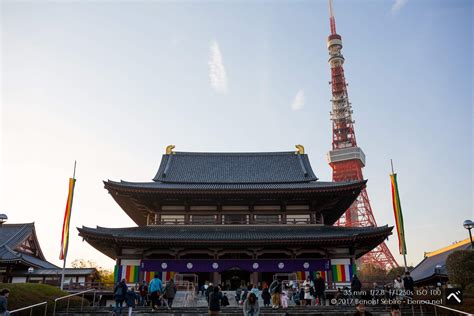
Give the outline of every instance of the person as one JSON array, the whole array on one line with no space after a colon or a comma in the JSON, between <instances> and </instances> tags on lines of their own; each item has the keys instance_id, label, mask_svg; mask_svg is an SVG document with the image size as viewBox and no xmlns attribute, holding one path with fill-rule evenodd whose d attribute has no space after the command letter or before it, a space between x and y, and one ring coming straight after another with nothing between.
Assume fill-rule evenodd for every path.
<instances>
[{"instance_id":1,"label":"person","mask_svg":"<svg viewBox=\"0 0 474 316\"><path fill-rule=\"evenodd\" d=\"M358 297L360 293L361 292L362 284L358 278L357 275L354 274L351 283L351 292L353 296Z\"/></svg>"},{"instance_id":2,"label":"person","mask_svg":"<svg viewBox=\"0 0 474 316\"><path fill-rule=\"evenodd\" d=\"M161 298L161 294L163 289L162 282L158 275L159 274L156 274L150 283L148 289L149 291L153 309L157 309L161 304L160 300Z\"/></svg>"},{"instance_id":3,"label":"person","mask_svg":"<svg viewBox=\"0 0 474 316\"><path fill-rule=\"evenodd\" d=\"M136 303L139 298L138 294L135 292L135 288L134 287L130 287L130 289L126 292L125 301L127 305L128 309L128 314L131 315L132 313L133 308L137 307L136 306Z\"/></svg>"},{"instance_id":4,"label":"person","mask_svg":"<svg viewBox=\"0 0 474 316\"><path fill-rule=\"evenodd\" d=\"M242 288L240 287L238 287L235 292L235 301L239 304L240 301L242 297Z\"/></svg>"},{"instance_id":5,"label":"person","mask_svg":"<svg viewBox=\"0 0 474 316\"><path fill-rule=\"evenodd\" d=\"M210 294L212 294L213 293L214 287L212 283L209 283L205 293L207 302L209 303Z\"/></svg>"},{"instance_id":6,"label":"person","mask_svg":"<svg viewBox=\"0 0 474 316\"><path fill-rule=\"evenodd\" d=\"M113 313L115 314L118 312L120 314L122 313L123 303L124 302L128 287L127 287L125 278L123 279L115 286L114 291L115 309L114 307Z\"/></svg>"},{"instance_id":7,"label":"person","mask_svg":"<svg viewBox=\"0 0 474 316\"><path fill-rule=\"evenodd\" d=\"M8 310L8 299L10 291L10 290L5 288L0 291L0 315L3 316L9 316L10 314Z\"/></svg>"},{"instance_id":8,"label":"person","mask_svg":"<svg viewBox=\"0 0 474 316\"><path fill-rule=\"evenodd\" d=\"M271 296L270 292L269 291L268 287L264 287L262 291L262 296L261 294L264 304L265 308L266 307L270 306Z\"/></svg>"},{"instance_id":9,"label":"person","mask_svg":"<svg viewBox=\"0 0 474 316\"><path fill-rule=\"evenodd\" d=\"M398 304L394 304L392 305L391 306L391 310L390 315L393 316L401 316L401 312L400 308Z\"/></svg>"},{"instance_id":10,"label":"person","mask_svg":"<svg viewBox=\"0 0 474 316\"><path fill-rule=\"evenodd\" d=\"M243 308L244 316L259 316L260 310L257 297L254 293L250 292L248 296L243 305Z\"/></svg>"},{"instance_id":11,"label":"person","mask_svg":"<svg viewBox=\"0 0 474 316\"><path fill-rule=\"evenodd\" d=\"M226 294L227 293L224 293L222 298L221 305L224 307L230 305L230 303L228 298Z\"/></svg>"},{"instance_id":12,"label":"person","mask_svg":"<svg viewBox=\"0 0 474 316\"><path fill-rule=\"evenodd\" d=\"M311 288L310 283L306 283L303 288L304 288L304 301L305 301L304 305L311 305L312 296L311 293Z\"/></svg>"},{"instance_id":13,"label":"person","mask_svg":"<svg viewBox=\"0 0 474 316\"><path fill-rule=\"evenodd\" d=\"M314 286L313 282L310 277L306 277L308 278L303 282L303 287L307 287L305 286L308 285L311 287Z\"/></svg>"},{"instance_id":14,"label":"person","mask_svg":"<svg viewBox=\"0 0 474 316\"><path fill-rule=\"evenodd\" d=\"M280 296L282 289L281 282L276 278L270 285L270 292L272 296L272 308L276 308L275 309L279 308L280 304Z\"/></svg>"},{"instance_id":15,"label":"person","mask_svg":"<svg viewBox=\"0 0 474 316\"><path fill-rule=\"evenodd\" d=\"M139 304L140 306L144 306L148 305L148 286L146 281L144 280L138 289L139 293Z\"/></svg>"},{"instance_id":16,"label":"person","mask_svg":"<svg viewBox=\"0 0 474 316\"><path fill-rule=\"evenodd\" d=\"M288 309L288 302L289 298L287 293L286 291L282 291L281 298L280 298L281 300L281 304L282 308L286 309L287 307Z\"/></svg>"},{"instance_id":17,"label":"person","mask_svg":"<svg viewBox=\"0 0 474 316\"><path fill-rule=\"evenodd\" d=\"M258 285L254 285L251 290L251 293L254 293L258 300L259 296L259 290L257 286Z\"/></svg>"},{"instance_id":18,"label":"person","mask_svg":"<svg viewBox=\"0 0 474 316\"><path fill-rule=\"evenodd\" d=\"M356 306L356 311L354 315L355 316L372 316L373 314L367 311L366 312L365 305L362 303L358 303Z\"/></svg>"},{"instance_id":19,"label":"person","mask_svg":"<svg viewBox=\"0 0 474 316\"><path fill-rule=\"evenodd\" d=\"M302 306L306 305L306 302L304 298L305 294L305 292L304 287L301 287L298 294L299 302L301 304L298 304Z\"/></svg>"},{"instance_id":20,"label":"person","mask_svg":"<svg viewBox=\"0 0 474 316\"><path fill-rule=\"evenodd\" d=\"M212 293L209 294L209 315L214 316L218 316L220 312L220 308L222 299L222 294L220 291L218 286L214 286L216 287L212 287ZM211 287L211 286L212 285L208 286Z\"/></svg>"},{"instance_id":21,"label":"person","mask_svg":"<svg viewBox=\"0 0 474 316\"><path fill-rule=\"evenodd\" d=\"M401 276L397 276L394 281L393 284L393 288L396 295L396 298L401 299L402 297L404 286L403 282L401 278Z\"/></svg>"},{"instance_id":22,"label":"person","mask_svg":"<svg viewBox=\"0 0 474 316\"><path fill-rule=\"evenodd\" d=\"M163 299L167 299L168 310L169 309L171 309L175 295L177 291L177 289L173 279L170 279L168 283L166 285L163 291Z\"/></svg>"},{"instance_id":23,"label":"person","mask_svg":"<svg viewBox=\"0 0 474 316\"><path fill-rule=\"evenodd\" d=\"M314 283L314 294L318 305L325 305L325 281L322 277L320 273L317 273L317 277Z\"/></svg>"},{"instance_id":24,"label":"person","mask_svg":"<svg viewBox=\"0 0 474 316\"><path fill-rule=\"evenodd\" d=\"M403 284L404 288L406 291L406 295L411 298L413 298L414 290L414 281L412 277L410 276L410 272L406 271L408 272L405 272L405 276L403 280Z\"/></svg>"}]
</instances>

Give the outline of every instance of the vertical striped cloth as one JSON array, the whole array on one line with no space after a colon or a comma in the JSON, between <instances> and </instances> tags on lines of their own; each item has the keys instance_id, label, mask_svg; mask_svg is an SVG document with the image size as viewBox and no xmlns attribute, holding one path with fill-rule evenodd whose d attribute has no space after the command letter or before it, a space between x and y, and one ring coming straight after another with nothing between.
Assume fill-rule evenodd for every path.
<instances>
[{"instance_id":1,"label":"vertical striped cloth","mask_svg":"<svg viewBox=\"0 0 474 316\"><path fill-rule=\"evenodd\" d=\"M395 219L398 237L399 245L399 250L400 254L404 255L407 253L406 248L403 217L401 206L398 188L397 179L397 173L390 174L391 184L392 200Z\"/></svg>"},{"instance_id":2,"label":"vertical striped cloth","mask_svg":"<svg viewBox=\"0 0 474 316\"><path fill-rule=\"evenodd\" d=\"M67 255L69 238L69 230L70 222L72 207L74 191L75 183L76 179L70 177L69 182L69 186L68 195L63 224L62 230L61 247L59 259L64 260Z\"/></svg>"}]
</instances>

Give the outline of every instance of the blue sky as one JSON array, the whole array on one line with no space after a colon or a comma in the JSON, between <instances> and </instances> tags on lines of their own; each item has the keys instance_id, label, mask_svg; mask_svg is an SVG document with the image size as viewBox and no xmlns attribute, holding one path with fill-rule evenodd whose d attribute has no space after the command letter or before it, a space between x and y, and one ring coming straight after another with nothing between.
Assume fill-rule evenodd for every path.
<instances>
[{"instance_id":1,"label":"blue sky","mask_svg":"<svg viewBox=\"0 0 474 316\"><path fill-rule=\"evenodd\" d=\"M321 180L331 180L331 170L326 161L326 153L331 147L329 66L326 39L329 32L327 1L220 1L170 2L150 1L113 3L108 1L5 1L1 3L1 59L2 65L0 211L7 214L10 223L35 221L43 250L49 260L59 265L60 234L67 191L67 178L71 176L74 160L78 161L76 192L72 220L72 226L132 226L132 222L103 188L102 180L148 181L154 176L166 145L174 143L179 151L290 151L299 143L305 145L315 172ZM357 141L368 157L364 175L368 180L368 192L378 225L394 224L391 206L389 174L391 157L397 171L406 227L409 265L419 263L425 251L431 251L467 237L462 221L473 217L473 156L472 31L473 5L471 1L336 1L334 5L338 32L343 37L346 79L353 108ZM82 241L72 229L69 259L86 258L110 268L114 263ZM395 237L391 236L388 245L401 264Z\"/></svg>"}]
</instances>

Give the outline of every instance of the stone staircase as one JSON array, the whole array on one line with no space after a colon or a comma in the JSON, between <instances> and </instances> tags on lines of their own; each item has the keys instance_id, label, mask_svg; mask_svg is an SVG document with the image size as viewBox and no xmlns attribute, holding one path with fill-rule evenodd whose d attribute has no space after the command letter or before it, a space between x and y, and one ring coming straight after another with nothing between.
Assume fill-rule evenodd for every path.
<instances>
[{"instance_id":1,"label":"stone staircase","mask_svg":"<svg viewBox=\"0 0 474 316\"><path fill-rule=\"evenodd\" d=\"M338 315L345 316L354 315L355 311L355 307L351 306L309 306L305 307L295 306L291 306L286 309L274 309L267 307L261 308L260 316L285 316L322 315ZM178 307L170 310L166 308L160 308L156 311L152 311L151 307L138 307L133 309L132 315L152 315L175 316L208 315L207 307L203 306L201 307ZM80 308L69 309L69 312L63 311L56 312L57 316L70 315L92 316L101 315L112 315L112 307L83 307L82 312ZM228 306L221 309L220 316L243 316L242 306ZM389 308L385 306L374 306L366 308L374 315L385 316L390 316ZM435 315L425 307L422 314L419 309L417 307L414 314L412 312L411 307L402 307L402 315L427 315ZM124 308L122 312L124 316L128 315L128 308ZM443 315L438 312L438 315Z\"/></svg>"}]
</instances>

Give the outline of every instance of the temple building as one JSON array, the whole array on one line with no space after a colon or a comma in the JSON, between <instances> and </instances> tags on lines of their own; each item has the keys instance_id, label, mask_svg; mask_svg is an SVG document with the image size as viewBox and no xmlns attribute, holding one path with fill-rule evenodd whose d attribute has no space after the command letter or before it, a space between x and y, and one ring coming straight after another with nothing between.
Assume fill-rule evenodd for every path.
<instances>
[{"instance_id":1,"label":"temple building","mask_svg":"<svg viewBox=\"0 0 474 316\"><path fill-rule=\"evenodd\" d=\"M175 152L170 144L163 156L157 173L151 182L104 181L105 187L122 209L138 226L124 228L86 227L78 228L80 236L101 252L116 260L116 279L126 278L129 283L150 279L157 272L165 280L175 275L195 275L201 285L206 280L216 283L223 283L228 288L233 289L242 284L259 284L271 282L275 274L301 280L319 270L330 285L351 281L356 260L385 240L391 233L393 227L337 227L333 225L349 207L366 185L366 181L334 182L318 181L303 147L298 144L296 152L214 153Z\"/></svg>"},{"instance_id":2,"label":"temple building","mask_svg":"<svg viewBox=\"0 0 474 316\"><path fill-rule=\"evenodd\" d=\"M5 224L6 217L4 214L0 214L4 219L0 218L0 282L5 283L44 283L54 285L60 285L62 269L48 261L45 257L42 251L38 240L34 223L27 223ZM82 288L99 278L98 271L94 268L69 268L65 270L65 281L66 287Z\"/></svg>"}]
</instances>

